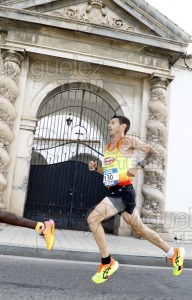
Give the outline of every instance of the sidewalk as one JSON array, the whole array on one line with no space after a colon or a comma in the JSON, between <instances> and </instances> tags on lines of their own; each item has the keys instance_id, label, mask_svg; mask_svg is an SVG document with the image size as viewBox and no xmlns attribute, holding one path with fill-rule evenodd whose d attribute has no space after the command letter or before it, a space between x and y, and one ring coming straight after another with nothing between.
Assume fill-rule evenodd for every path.
<instances>
[{"instance_id":1,"label":"sidewalk","mask_svg":"<svg viewBox=\"0 0 192 300\"><path fill-rule=\"evenodd\" d=\"M100 257L98 249L91 232L64 230L55 229L55 243L53 248L50 252L45 249L45 241L34 230L18 227L6 225L2 225L0 228L0 255L12 255L36 257L58 259L72 260L96 262L100 263ZM128 264L141 265L139 264L154 266L166 266L166 259L163 251L145 240L133 237L119 236L110 234L106 234L106 238L110 254L122 264ZM185 268L192 268L192 243L168 242L169 245L175 247L184 247L186 251Z\"/></svg>"}]
</instances>

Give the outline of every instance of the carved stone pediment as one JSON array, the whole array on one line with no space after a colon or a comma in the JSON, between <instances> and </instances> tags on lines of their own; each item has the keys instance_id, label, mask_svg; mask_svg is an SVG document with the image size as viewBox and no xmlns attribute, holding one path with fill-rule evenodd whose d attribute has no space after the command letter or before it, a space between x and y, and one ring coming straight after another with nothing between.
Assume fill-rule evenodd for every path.
<instances>
[{"instance_id":1,"label":"carved stone pediment","mask_svg":"<svg viewBox=\"0 0 192 300\"><path fill-rule=\"evenodd\" d=\"M104 4L104 1L100 0L90 0L79 4L74 6L74 5L59 9L54 10L48 13L47 14L55 16L61 18L65 19L78 21L86 23L95 24L97 25L110 27L127 31L133 31L135 30L133 26L129 24L128 23L128 22Z\"/></svg>"},{"instance_id":2,"label":"carved stone pediment","mask_svg":"<svg viewBox=\"0 0 192 300\"><path fill-rule=\"evenodd\" d=\"M62 20L70 20L77 24L79 23L96 24L100 26L110 27L123 30L124 31L135 31L142 34L148 35L148 40L153 36L162 37L170 42L170 40L185 43L190 43L191 38L189 34L186 33L174 23L149 4L145 5L142 0L141 1L133 0L58 0L40 0L36 1L32 0L0 0L0 17L8 16L12 19L14 13L14 19L19 20L27 20L30 15L30 21L36 23L46 23L48 20L47 24L60 27L60 23ZM9 8L7 13L5 7ZM64 28L66 24L63 21ZM58 17L58 22L56 21Z\"/></svg>"}]
</instances>

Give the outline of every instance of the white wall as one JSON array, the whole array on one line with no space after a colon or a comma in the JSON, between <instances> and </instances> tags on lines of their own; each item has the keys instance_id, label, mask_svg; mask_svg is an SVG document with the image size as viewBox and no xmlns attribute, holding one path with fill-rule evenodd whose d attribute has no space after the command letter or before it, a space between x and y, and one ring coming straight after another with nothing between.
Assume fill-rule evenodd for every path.
<instances>
[{"instance_id":1,"label":"white wall","mask_svg":"<svg viewBox=\"0 0 192 300\"><path fill-rule=\"evenodd\" d=\"M172 70L172 74L176 77L171 84L171 88L169 108L169 129L168 152L167 177L166 188L166 211L181 212L189 213L190 207L192 210L192 60L187 59L186 63L190 66L191 70L187 69L182 58L175 65Z\"/></svg>"}]
</instances>

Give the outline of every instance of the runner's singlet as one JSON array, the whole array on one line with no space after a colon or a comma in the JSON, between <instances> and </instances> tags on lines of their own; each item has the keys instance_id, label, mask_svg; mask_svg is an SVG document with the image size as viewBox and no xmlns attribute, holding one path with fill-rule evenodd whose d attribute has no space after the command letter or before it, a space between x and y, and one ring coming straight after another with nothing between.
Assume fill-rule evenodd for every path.
<instances>
[{"instance_id":1,"label":"runner's singlet","mask_svg":"<svg viewBox=\"0 0 192 300\"><path fill-rule=\"evenodd\" d=\"M104 150L104 154L103 173L103 181L106 186L110 186L119 185L121 186L128 185L132 184L132 178L127 175L127 171L131 168L131 160L130 158L126 158L123 154L120 147L122 142L123 142L123 139L121 139L112 150L110 147L110 143L108 144Z\"/></svg>"}]
</instances>

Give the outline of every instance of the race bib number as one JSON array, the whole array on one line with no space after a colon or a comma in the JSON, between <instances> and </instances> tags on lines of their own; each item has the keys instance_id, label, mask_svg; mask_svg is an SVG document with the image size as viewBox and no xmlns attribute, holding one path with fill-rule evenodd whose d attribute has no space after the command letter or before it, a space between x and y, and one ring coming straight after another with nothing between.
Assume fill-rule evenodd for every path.
<instances>
[{"instance_id":1,"label":"race bib number","mask_svg":"<svg viewBox=\"0 0 192 300\"><path fill-rule=\"evenodd\" d=\"M111 169L105 170L103 174L103 182L105 186L112 186L118 184L119 180L119 175L117 169L118 168L113 168Z\"/></svg>"}]
</instances>

